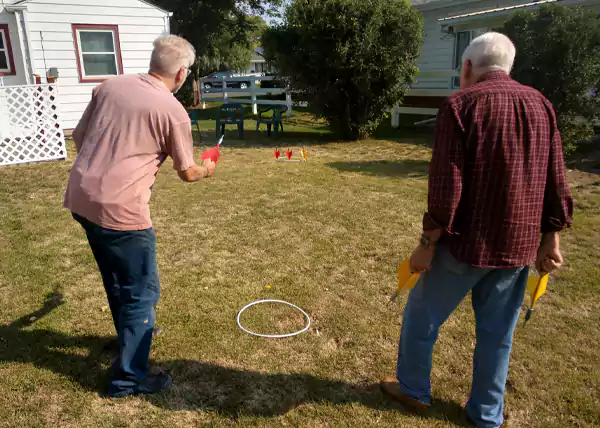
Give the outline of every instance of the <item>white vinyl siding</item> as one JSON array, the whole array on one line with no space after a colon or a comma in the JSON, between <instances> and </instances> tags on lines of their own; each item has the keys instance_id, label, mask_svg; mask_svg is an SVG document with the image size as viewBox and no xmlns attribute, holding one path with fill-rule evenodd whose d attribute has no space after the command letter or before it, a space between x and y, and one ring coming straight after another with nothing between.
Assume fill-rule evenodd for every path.
<instances>
[{"instance_id":1,"label":"white vinyl siding","mask_svg":"<svg viewBox=\"0 0 600 428\"><path fill-rule=\"evenodd\" d=\"M498 7L498 0L481 0L480 2L468 3L457 6L441 8L428 11L423 11L425 35L420 57L418 61L418 66L421 72L447 72L454 69L456 48L456 41L455 36L441 31L443 27L437 22L440 18L490 9ZM457 88L453 88L454 79L450 77L417 78L417 82L411 87L420 93L444 96L453 92ZM455 32L470 30L477 30L472 33L473 38L487 30L487 28L481 28L481 24L468 28L456 28ZM501 5L506 6L522 4L524 0L504 0Z\"/></svg>"},{"instance_id":2,"label":"white vinyl siding","mask_svg":"<svg viewBox=\"0 0 600 428\"><path fill-rule=\"evenodd\" d=\"M168 14L142 1L136 0L33 0L28 3L28 21L34 62L37 74L45 76L48 69L55 67L59 72L58 84L61 102L60 111L64 129L75 128L91 97L91 91L99 83L80 83L77 65L77 57L72 24L89 25L109 25L118 27L119 42L124 74L147 73L154 40L159 36L165 34L168 28ZM98 76L87 76L93 78Z\"/></svg>"}]
</instances>

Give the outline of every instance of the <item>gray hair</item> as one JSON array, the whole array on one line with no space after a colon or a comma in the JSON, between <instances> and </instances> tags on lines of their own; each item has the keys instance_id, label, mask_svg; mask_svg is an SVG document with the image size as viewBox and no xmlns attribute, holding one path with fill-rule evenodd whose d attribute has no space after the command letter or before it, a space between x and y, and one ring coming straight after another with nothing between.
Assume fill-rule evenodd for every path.
<instances>
[{"instance_id":1,"label":"gray hair","mask_svg":"<svg viewBox=\"0 0 600 428\"><path fill-rule=\"evenodd\" d=\"M516 53L516 49L513 43L508 37L503 34L494 32L489 32L474 39L463 53L462 62L471 61L475 73L480 74L492 71L503 71L509 74L514 64Z\"/></svg>"},{"instance_id":2,"label":"gray hair","mask_svg":"<svg viewBox=\"0 0 600 428\"><path fill-rule=\"evenodd\" d=\"M196 59L196 53L194 48L186 39L173 35L166 35L158 38L154 41L154 47L151 58L150 65L150 70L158 73L167 77L174 77L181 68L190 68L194 63Z\"/></svg>"}]
</instances>

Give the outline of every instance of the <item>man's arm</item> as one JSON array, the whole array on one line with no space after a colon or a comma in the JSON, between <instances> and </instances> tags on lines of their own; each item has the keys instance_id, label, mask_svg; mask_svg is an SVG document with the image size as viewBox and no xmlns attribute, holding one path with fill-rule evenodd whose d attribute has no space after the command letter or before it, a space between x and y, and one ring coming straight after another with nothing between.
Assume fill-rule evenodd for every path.
<instances>
[{"instance_id":1,"label":"man's arm","mask_svg":"<svg viewBox=\"0 0 600 428\"><path fill-rule=\"evenodd\" d=\"M563 259L560 248L559 232L563 229L571 226L573 219L573 200L570 188L567 181L561 137L557 125L555 114L551 106L548 106L553 131L551 139L547 177L542 218L542 237L536 261L536 268L542 274L548 274L561 267L563 263Z\"/></svg>"},{"instance_id":2,"label":"man's arm","mask_svg":"<svg viewBox=\"0 0 600 428\"><path fill-rule=\"evenodd\" d=\"M570 188L566 178L566 171L561 138L554 111L550 107L550 113L553 130L550 148L547 178L546 185L542 221L542 234L558 232L572 225L573 217L573 200Z\"/></svg>"},{"instance_id":3,"label":"man's arm","mask_svg":"<svg viewBox=\"0 0 600 428\"><path fill-rule=\"evenodd\" d=\"M464 158L461 130L461 124L454 106L446 100L438 113L432 158L429 170L428 210L423 219L424 236L436 242L444 231L450 232L457 208L460 201L463 187L462 174Z\"/></svg>"},{"instance_id":4,"label":"man's arm","mask_svg":"<svg viewBox=\"0 0 600 428\"><path fill-rule=\"evenodd\" d=\"M450 233L455 215L462 193L463 147L461 131L462 126L454 107L449 101L445 101L438 113L432 159L429 172L428 212L423 217L423 234L424 238L414 251L410 260L411 272L420 272L429 269L434 255L435 245L443 233Z\"/></svg>"},{"instance_id":5,"label":"man's arm","mask_svg":"<svg viewBox=\"0 0 600 428\"><path fill-rule=\"evenodd\" d=\"M77 153L79 153L83 144L89 123L93 115L95 109L96 101L96 96L97 90L95 87L92 93L92 98L72 134L72 137L75 143Z\"/></svg>"},{"instance_id":6,"label":"man's arm","mask_svg":"<svg viewBox=\"0 0 600 428\"><path fill-rule=\"evenodd\" d=\"M215 170L215 164L209 159L203 161L203 166L194 165L186 170L177 172L181 180L190 183L196 182L213 175Z\"/></svg>"},{"instance_id":7,"label":"man's arm","mask_svg":"<svg viewBox=\"0 0 600 428\"><path fill-rule=\"evenodd\" d=\"M175 124L170 126L169 134L166 139L167 143L166 148L167 153L173 160L173 166L181 180L191 183L197 182L214 174L216 166L211 160L207 160L203 161L202 166L198 166L194 160L193 151L193 139L190 120Z\"/></svg>"}]
</instances>

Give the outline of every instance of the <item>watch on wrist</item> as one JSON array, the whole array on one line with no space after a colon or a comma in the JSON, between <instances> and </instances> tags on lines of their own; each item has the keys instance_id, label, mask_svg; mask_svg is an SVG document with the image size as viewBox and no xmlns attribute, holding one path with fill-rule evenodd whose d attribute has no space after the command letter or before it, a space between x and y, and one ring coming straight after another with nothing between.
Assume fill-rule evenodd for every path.
<instances>
[{"instance_id":1,"label":"watch on wrist","mask_svg":"<svg viewBox=\"0 0 600 428\"><path fill-rule=\"evenodd\" d=\"M437 242L432 240L423 234L422 233L420 240L420 245L424 247L425 248L435 247L437 244Z\"/></svg>"}]
</instances>

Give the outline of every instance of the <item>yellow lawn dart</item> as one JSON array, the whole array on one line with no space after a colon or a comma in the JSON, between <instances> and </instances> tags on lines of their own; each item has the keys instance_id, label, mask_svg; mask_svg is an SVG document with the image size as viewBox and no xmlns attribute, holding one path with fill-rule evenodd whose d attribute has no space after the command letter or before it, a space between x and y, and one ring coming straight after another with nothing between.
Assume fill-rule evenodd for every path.
<instances>
[{"instance_id":1,"label":"yellow lawn dart","mask_svg":"<svg viewBox=\"0 0 600 428\"><path fill-rule=\"evenodd\" d=\"M531 303L526 314L525 319L523 326L525 326L531 317L534 310L535 305L538 299L546 293L548 282L548 273L540 278L538 277L530 277L528 280L527 287L531 296Z\"/></svg>"},{"instance_id":2,"label":"yellow lawn dart","mask_svg":"<svg viewBox=\"0 0 600 428\"><path fill-rule=\"evenodd\" d=\"M389 304L395 300L403 290L412 290L420 278L420 273L413 273L410 269L410 261L405 259L398 267L397 273L398 279L398 288L391 297ZM525 317L524 327L532 315L536 302L546 293L548 281L548 274L541 277L529 277L527 284L527 288L531 297L531 302Z\"/></svg>"}]
</instances>

